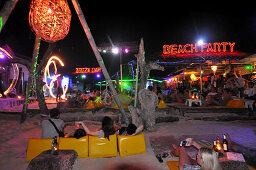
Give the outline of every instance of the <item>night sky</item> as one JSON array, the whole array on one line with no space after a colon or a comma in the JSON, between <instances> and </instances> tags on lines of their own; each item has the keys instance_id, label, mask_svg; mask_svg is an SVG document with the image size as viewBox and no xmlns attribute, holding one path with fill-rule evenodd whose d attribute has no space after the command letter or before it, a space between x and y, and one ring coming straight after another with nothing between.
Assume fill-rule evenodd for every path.
<instances>
[{"instance_id":1,"label":"night sky","mask_svg":"<svg viewBox=\"0 0 256 170\"><path fill-rule=\"evenodd\" d=\"M79 0L80 4L92 33L95 39L96 44L108 43L107 34L111 37L113 42L124 42L135 41L139 42L140 38L144 38L146 57L162 52L162 46L165 44L177 44L196 43L200 38L207 42L236 42L235 50L243 52L252 53L256 53L256 9L254 4L242 4L241 1L238 5L232 4L222 5L223 2L213 1L196 1L192 4L185 1L178 3L170 1L156 1L143 4L138 4L139 1L119 1L115 2L103 1L92 1ZM67 74L75 71L75 67L97 67L98 65L84 32L72 5L71 0L68 0L72 15L70 30L69 34L64 39L57 42L57 47L54 53L62 58L66 64L64 71ZM32 56L34 41L35 36L29 27L28 16L30 0L19 0L0 35L0 46L9 45L15 53L21 54L30 57ZM111 73L118 70L119 57L112 55L102 55L107 68L110 69ZM47 47L47 43L41 43L40 56L42 56ZM134 59L133 54L125 55L124 63ZM0 2L0 9L4 3Z\"/></svg>"}]
</instances>

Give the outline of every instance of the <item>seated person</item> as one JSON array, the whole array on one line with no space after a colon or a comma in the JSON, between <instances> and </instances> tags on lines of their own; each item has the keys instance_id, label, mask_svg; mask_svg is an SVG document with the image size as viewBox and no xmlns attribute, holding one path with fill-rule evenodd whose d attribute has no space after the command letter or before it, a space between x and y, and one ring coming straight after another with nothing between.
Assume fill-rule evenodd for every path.
<instances>
[{"instance_id":1,"label":"seated person","mask_svg":"<svg viewBox=\"0 0 256 170\"><path fill-rule=\"evenodd\" d=\"M221 170L221 167L218 158L217 153L213 150L209 148L203 147L202 147L196 142L191 138L187 138L186 140L188 143L184 146L193 146L197 148L199 150L195 160L190 157L185 149L185 147L183 146L177 147L177 146L173 144L174 151L171 152L172 155L179 157L179 169L182 170L201 170L199 169L206 170Z\"/></svg>"},{"instance_id":2,"label":"seated person","mask_svg":"<svg viewBox=\"0 0 256 170\"><path fill-rule=\"evenodd\" d=\"M221 95L220 99L218 96L220 95L216 95L215 97L209 97L207 101L206 100L206 105L210 105L221 106L225 106L229 100L232 100L232 95L229 89L224 89L222 94Z\"/></svg>"},{"instance_id":3,"label":"seated person","mask_svg":"<svg viewBox=\"0 0 256 170\"><path fill-rule=\"evenodd\" d=\"M106 116L102 119L102 126L100 130L98 131L91 131L85 126L83 122L79 121L81 122L75 122L82 126L86 133L87 134L88 134L92 136L96 136L100 138L103 137L107 138L109 141L109 136L115 134L114 122L110 117Z\"/></svg>"},{"instance_id":4,"label":"seated person","mask_svg":"<svg viewBox=\"0 0 256 170\"><path fill-rule=\"evenodd\" d=\"M79 138L86 136L86 133L84 129L77 129L74 134L73 137L77 139L81 139Z\"/></svg>"},{"instance_id":5,"label":"seated person","mask_svg":"<svg viewBox=\"0 0 256 170\"><path fill-rule=\"evenodd\" d=\"M60 119L60 111L56 108L55 108L51 110L50 109L49 120L43 120L42 123L42 138L52 138L56 136L59 136L59 134L52 123L51 124L50 120L54 123L56 127L59 131L63 132L64 128L64 121Z\"/></svg>"},{"instance_id":6,"label":"seated person","mask_svg":"<svg viewBox=\"0 0 256 170\"><path fill-rule=\"evenodd\" d=\"M144 127L142 126L144 125L140 125L137 129L137 126L132 123L131 123L127 126L129 127L122 127L122 128L118 130L118 135L133 136L134 136L141 133L142 132Z\"/></svg>"},{"instance_id":7,"label":"seated person","mask_svg":"<svg viewBox=\"0 0 256 170\"><path fill-rule=\"evenodd\" d=\"M244 91L244 98L247 99L253 100L256 99L256 88L254 87L254 83L253 82L249 82L248 85L248 86Z\"/></svg>"}]
</instances>

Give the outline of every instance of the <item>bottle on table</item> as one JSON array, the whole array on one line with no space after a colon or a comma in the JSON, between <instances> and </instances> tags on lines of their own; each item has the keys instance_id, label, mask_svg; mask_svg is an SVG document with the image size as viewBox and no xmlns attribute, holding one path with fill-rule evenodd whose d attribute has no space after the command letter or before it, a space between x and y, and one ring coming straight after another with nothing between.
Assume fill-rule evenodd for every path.
<instances>
[{"instance_id":1,"label":"bottle on table","mask_svg":"<svg viewBox=\"0 0 256 170\"><path fill-rule=\"evenodd\" d=\"M228 152L228 142L226 138L226 135L224 133L223 138L223 148L224 152Z\"/></svg>"},{"instance_id":2,"label":"bottle on table","mask_svg":"<svg viewBox=\"0 0 256 170\"><path fill-rule=\"evenodd\" d=\"M221 149L221 145L219 136L217 136L216 145L217 152L218 151L222 150Z\"/></svg>"},{"instance_id":3,"label":"bottle on table","mask_svg":"<svg viewBox=\"0 0 256 170\"><path fill-rule=\"evenodd\" d=\"M52 141L51 152L51 154L56 155L57 155L58 145L57 140L57 136L55 136Z\"/></svg>"},{"instance_id":4,"label":"bottle on table","mask_svg":"<svg viewBox=\"0 0 256 170\"><path fill-rule=\"evenodd\" d=\"M216 143L215 139L213 142L213 148L212 149L216 152L217 152Z\"/></svg>"}]
</instances>

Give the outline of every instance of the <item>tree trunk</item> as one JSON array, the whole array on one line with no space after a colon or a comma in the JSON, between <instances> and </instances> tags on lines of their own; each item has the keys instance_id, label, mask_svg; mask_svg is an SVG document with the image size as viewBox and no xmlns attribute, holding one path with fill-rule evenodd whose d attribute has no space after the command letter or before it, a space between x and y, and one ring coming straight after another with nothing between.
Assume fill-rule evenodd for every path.
<instances>
[{"instance_id":1,"label":"tree trunk","mask_svg":"<svg viewBox=\"0 0 256 170\"><path fill-rule=\"evenodd\" d=\"M43 90L43 87L45 83L38 77L36 79L36 93L39 107L40 111L40 113L47 114L49 114L49 111L46 104Z\"/></svg>"},{"instance_id":2,"label":"tree trunk","mask_svg":"<svg viewBox=\"0 0 256 170\"><path fill-rule=\"evenodd\" d=\"M150 130L148 131L154 130L156 121L156 116L155 109L158 103L158 99L155 93L151 91L144 89L143 89L139 91L138 98L140 102L141 106L141 110L140 112L142 121L144 126L146 130Z\"/></svg>"},{"instance_id":3,"label":"tree trunk","mask_svg":"<svg viewBox=\"0 0 256 170\"><path fill-rule=\"evenodd\" d=\"M128 125L129 123L128 119L126 115L123 107L120 101L116 91L114 87L110 77L104 63L102 58L99 52L93 37L91 33L87 23L85 19L84 15L77 0L72 0L73 5L81 23L83 27L85 33L92 48L98 62L102 70L104 76L106 80L109 85L111 91L118 106L122 115L122 117L125 123Z\"/></svg>"},{"instance_id":4,"label":"tree trunk","mask_svg":"<svg viewBox=\"0 0 256 170\"><path fill-rule=\"evenodd\" d=\"M27 116L27 112L29 101L29 99L31 95L33 85L32 81L36 79L35 78L34 74L36 73L36 69L38 57L40 44L41 38L37 36L36 35L35 42L35 43L31 65L29 71L29 76L27 85L26 90L25 100L23 105L23 109L21 115L21 122L22 124L25 120Z\"/></svg>"},{"instance_id":5,"label":"tree trunk","mask_svg":"<svg viewBox=\"0 0 256 170\"><path fill-rule=\"evenodd\" d=\"M44 55L41 61L39 67L38 65L37 70L35 74L36 78L36 92L39 108L41 113L45 114L49 114L49 111L46 104L44 95L43 88L43 87L45 83L39 78L42 76L42 71L43 69L46 65L48 60L51 56L52 53L56 46L56 43L50 43L47 50Z\"/></svg>"},{"instance_id":6,"label":"tree trunk","mask_svg":"<svg viewBox=\"0 0 256 170\"><path fill-rule=\"evenodd\" d=\"M3 8L1 9L0 14L0 34L5 24L9 17L9 16L13 10L15 6L18 1L19 0L7 0L5 3Z\"/></svg>"}]
</instances>

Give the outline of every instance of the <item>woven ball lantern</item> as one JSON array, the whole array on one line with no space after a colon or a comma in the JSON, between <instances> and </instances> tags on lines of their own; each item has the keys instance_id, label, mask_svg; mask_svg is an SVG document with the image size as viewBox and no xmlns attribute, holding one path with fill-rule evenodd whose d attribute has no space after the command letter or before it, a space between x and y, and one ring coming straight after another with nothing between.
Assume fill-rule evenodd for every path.
<instances>
[{"instance_id":1,"label":"woven ball lantern","mask_svg":"<svg viewBox=\"0 0 256 170\"><path fill-rule=\"evenodd\" d=\"M68 4L66 0L32 0L29 13L29 23L32 29L35 33L36 35L40 37L44 40L48 42L55 42L64 38L68 33L70 28L71 14Z\"/></svg>"}]
</instances>

